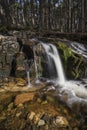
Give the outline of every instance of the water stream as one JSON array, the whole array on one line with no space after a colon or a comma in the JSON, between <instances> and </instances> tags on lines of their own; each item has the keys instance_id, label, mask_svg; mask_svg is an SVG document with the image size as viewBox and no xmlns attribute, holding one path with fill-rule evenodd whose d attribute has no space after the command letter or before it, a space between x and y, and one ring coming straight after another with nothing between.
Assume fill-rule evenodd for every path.
<instances>
[{"instance_id":1,"label":"water stream","mask_svg":"<svg viewBox=\"0 0 87 130\"><path fill-rule=\"evenodd\" d=\"M33 47L34 59L35 71L36 77L35 82L36 84L40 83L38 72L37 62L35 61L37 61L37 57L35 52L35 48Z\"/></svg>"},{"instance_id":2,"label":"water stream","mask_svg":"<svg viewBox=\"0 0 87 130\"><path fill-rule=\"evenodd\" d=\"M53 62L55 65L56 70L57 74L57 78L56 76L55 80L53 79L56 86L59 86L57 87L56 88L57 91L57 88L60 93L61 97L62 97L64 92L64 94L67 93L68 93L68 97L67 104L71 105L73 102L83 102L87 103L87 88L84 86L87 86L87 85L86 81L84 85L81 81L70 81L66 80L65 75L63 69L63 68L59 54L57 49L54 45L50 44L41 43L43 47L45 50L46 54L48 58L48 62L47 60L50 70L50 72L53 68L53 66L51 60L53 60ZM81 51L82 53L82 50L85 50L86 53L86 51L84 47ZM51 75L53 74L51 73L50 73ZM82 49L82 46L81 47Z\"/></svg>"},{"instance_id":3,"label":"water stream","mask_svg":"<svg viewBox=\"0 0 87 130\"><path fill-rule=\"evenodd\" d=\"M31 72L27 71L27 80L28 82L27 87L29 88L33 87L32 86L30 82L30 73Z\"/></svg>"},{"instance_id":4,"label":"water stream","mask_svg":"<svg viewBox=\"0 0 87 130\"><path fill-rule=\"evenodd\" d=\"M65 81L65 77L62 65L60 57L57 49L54 45L50 44L46 44L42 43L42 45L44 48L46 52L47 58L48 56L48 62L47 60L50 70L50 72L52 72L53 67L53 63L55 64L56 74L57 72L57 77L55 76L56 77L55 80L57 85L58 83L62 85L64 85L66 80ZM52 74L52 73L49 74L53 75ZM53 62L52 61L53 59Z\"/></svg>"}]
</instances>

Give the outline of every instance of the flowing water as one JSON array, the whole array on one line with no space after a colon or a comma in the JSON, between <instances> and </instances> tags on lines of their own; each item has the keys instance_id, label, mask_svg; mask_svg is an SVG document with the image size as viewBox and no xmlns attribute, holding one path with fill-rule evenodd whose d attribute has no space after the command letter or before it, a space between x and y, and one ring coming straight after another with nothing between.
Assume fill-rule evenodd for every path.
<instances>
[{"instance_id":1,"label":"flowing water","mask_svg":"<svg viewBox=\"0 0 87 130\"><path fill-rule=\"evenodd\" d=\"M56 68L57 76L55 79L55 80L53 79L55 83L56 83L56 86L60 86L59 89L61 90L59 90L61 94L64 90L65 91L71 93L71 96L72 94L74 98L72 99L74 100L70 100L70 104L74 101L78 100L78 102L81 101L86 101L87 104L87 87L86 89L87 84L86 81L84 85L81 81L70 81L66 80L65 75L63 69L63 68L59 54L57 49L54 45L50 44L41 43L43 47L45 50L46 54L48 58L48 63L50 70L50 72L53 68L52 59L54 64L55 64L55 68L54 69ZM82 51L83 50L84 50L86 54L86 50L84 46L80 46L79 44L79 52L81 47L81 53ZM51 73L50 73L51 75L53 74ZM69 104L69 99L68 102ZM82 54L84 54L83 52ZM75 49L76 51L76 48Z\"/></svg>"},{"instance_id":2,"label":"flowing water","mask_svg":"<svg viewBox=\"0 0 87 130\"><path fill-rule=\"evenodd\" d=\"M79 54L86 58L87 58L87 45L85 44L75 42L71 42L70 45L72 49L74 52Z\"/></svg>"},{"instance_id":3,"label":"flowing water","mask_svg":"<svg viewBox=\"0 0 87 130\"><path fill-rule=\"evenodd\" d=\"M30 73L31 72L27 71L27 79L28 83L27 86L28 88L32 87L31 83L30 82Z\"/></svg>"},{"instance_id":4,"label":"flowing water","mask_svg":"<svg viewBox=\"0 0 87 130\"><path fill-rule=\"evenodd\" d=\"M72 93L70 94L74 96L73 100L77 100L78 98L78 101L85 100L86 102L87 98L87 90L86 86L87 86L86 80L85 80L83 85L83 82L79 81L70 81L66 80L63 68L59 54L57 48L52 44L47 43L47 44L40 41L37 42L40 44L41 44L44 50L45 56L44 54L44 59L46 63L46 68L48 69L43 71L49 71L46 73L49 73L47 79L48 79L54 83L55 85L59 87L60 90L59 90L61 94L64 90L65 91L70 93ZM74 42L75 43L71 43L70 45L72 49L75 53L78 53L82 55L86 58L87 54L87 50L85 46L81 44ZM35 66L36 79L36 83L39 83L39 78L38 73L39 69L37 65L36 58L36 54L35 50L33 50L34 52L34 60L35 58L34 62ZM29 71L27 71L28 87L31 87L30 80L30 76ZM26 66L26 70L28 70L27 68ZM71 104L71 99L70 102ZM51 76L51 80L50 79Z\"/></svg>"},{"instance_id":5,"label":"flowing water","mask_svg":"<svg viewBox=\"0 0 87 130\"><path fill-rule=\"evenodd\" d=\"M31 85L30 80L30 70L27 58L25 61L24 59L24 65L27 75L27 83L28 81L27 85L29 88L33 86Z\"/></svg>"},{"instance_id":6,"label":"flowing water","mask_svg":"<svg viewBox=\"0 0 87 130\"><path fill-rule=\"evenodd\" d=\"M37 59L35 51L35 47L33 47L34 59L35 70L36 76L35 82L36 84L40 83L38 72L37 64L36 60L37 62Z\"/></svg>"},{"instance_id":7,"label":"flowing water","mask_svg":"<svg viewBox=\"0 0 87 130\"><path fill-rule=\"evenodd\" d=\"M54 45L50 44L46 44L42 43L42 45L44 48L46 52L47 58L48 56L48 61L47 61L49 66L50 72L52 72L53 67L52 60L55 65L55 69L56 69L57 76L55 80L56 80L56 83L63 84L61 85L65 84L65 80L66 82L63 69L59 54L57 49ZM52 73L49 74L53 75L52 74Z\"/></svg>"}]
</instances>

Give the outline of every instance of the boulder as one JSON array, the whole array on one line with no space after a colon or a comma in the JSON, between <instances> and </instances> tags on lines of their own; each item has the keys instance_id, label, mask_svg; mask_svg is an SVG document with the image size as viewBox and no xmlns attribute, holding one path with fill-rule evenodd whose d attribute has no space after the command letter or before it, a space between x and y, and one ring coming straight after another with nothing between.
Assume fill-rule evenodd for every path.
<instances>
[{"instance_id":1,"label":"boulder","mask_svg":"<svg viewBox=\"0 0 87 130\"><path fill-rule=\"evenodd\" d=\"M17 105L22 104L29 101L33 100L34 96L34 93L25 93L17 95L14 101L14 104Z\"/></svg>"}]
</instances>

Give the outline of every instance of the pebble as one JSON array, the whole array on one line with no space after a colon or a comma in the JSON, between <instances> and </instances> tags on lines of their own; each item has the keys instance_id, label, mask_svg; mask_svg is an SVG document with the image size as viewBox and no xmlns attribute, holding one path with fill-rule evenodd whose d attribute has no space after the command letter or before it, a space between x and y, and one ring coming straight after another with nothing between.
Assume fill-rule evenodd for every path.
<instances>
[{"instance_id":1,"label":"pebble","mask_svg":"<svg viewBox=\"0 0 87 130\"><path fill-rule=\"evenodd\" d=\"M28 115L29 120L33 120L33 119L35 115L35 113L33 111L29 114Z\"/></svg>"},{"instance_id":2,"label":"pebble","mask_svg":"<svg viewBox=\"0 0 87 130\"><path fill-rule=\"evenodd\" d=\"M23 113L21 112L17 113L16 112L16 117L18 117Z\"/></svg>"},{"instance_id":3,"label":"pebble","mask_svg":"<svg viewBox=\"0 0 87 130\"><path fill-rule=\"evenodd\" d=\"M61 126L65 126L63 127L69 126L69 124L66 118L61 116L57 116L54 122L54 124Z\"/></svg>"},{"instance_id":4,"label":"pebble","mask_svg":"<svg viewBox=\"0 0 87 130\"><path fill-rule=\"evenodd\" d=\"M45 121L41 119L40 119L38 123L38 126L42 126L45 125Z\"/></svg>"}]
</instances>

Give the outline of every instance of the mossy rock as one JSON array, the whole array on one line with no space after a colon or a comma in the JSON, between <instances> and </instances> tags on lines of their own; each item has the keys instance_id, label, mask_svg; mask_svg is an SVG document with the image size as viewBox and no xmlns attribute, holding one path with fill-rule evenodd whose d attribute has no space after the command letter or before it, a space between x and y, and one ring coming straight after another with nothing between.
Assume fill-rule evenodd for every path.
<instances>
[{"instance_id":1,"label":"mossy rock","mask_svg":"<svg viewBox=\"0 0 87 130\"><path fill-rule=\"evenodd\" d=\"M65 73L66 73L67 78L72 79L76 79L83 78L85 73L85 68L86 64L85 66L85 61L83 57L81 55L74 53L70 47L64 43L62 42L58 42L57 47L59 51L61 59L62 59L62 61Z\"/></svg>"},{"instance_id":2,"label":"mossy rock","mask_svg":"<svg viewBox=\"0 0 87 130\"><path fill-rule=\"evenodd\" d=\"M8 30L6 26L0 26L0 32L3 34L7 34L8 32Z\"/></svg>"}]
</instances>

